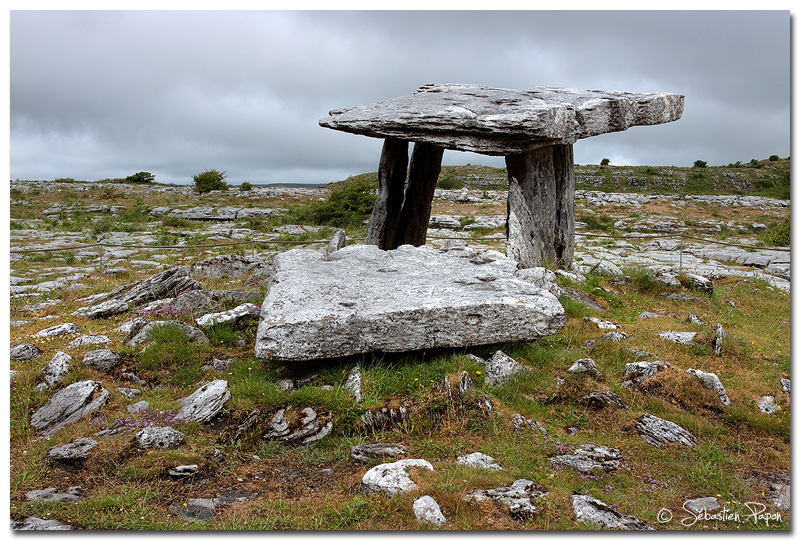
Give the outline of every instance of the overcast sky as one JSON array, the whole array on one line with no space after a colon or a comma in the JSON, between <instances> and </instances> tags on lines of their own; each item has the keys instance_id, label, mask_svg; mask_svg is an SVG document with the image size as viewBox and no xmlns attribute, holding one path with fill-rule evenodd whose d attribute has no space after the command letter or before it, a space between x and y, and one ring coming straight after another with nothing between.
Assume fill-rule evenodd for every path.
<instances>
[{"instance_id":1,"label":"overcast sky","mask_svg":"<svg viewBox=\"0 0 800 540\"><path fill-rule=\"evenodd\" d=\"M144 170L155 174L158 182L189 183L192 175L210 168L227 171L229 183L328 182L377 169L381 140L321 128L317 123L328 111L411 93L421 85L434 82L470 83L509 88L548 86L639 92L673 92L685 95L685 111L680 121L593 137L575 143L575 163L587 165L608 157L616 165L691 165L698 159L717 165L790 154L790 16L788 11L649 11L637 12L539 11L343 12L297 11L12 11L10 18L10 178L45 179L68 177L83 180L123 177ZM483 164L504 167L504 159L446 150L443 164Z\"/></svg>"}]
</instances>

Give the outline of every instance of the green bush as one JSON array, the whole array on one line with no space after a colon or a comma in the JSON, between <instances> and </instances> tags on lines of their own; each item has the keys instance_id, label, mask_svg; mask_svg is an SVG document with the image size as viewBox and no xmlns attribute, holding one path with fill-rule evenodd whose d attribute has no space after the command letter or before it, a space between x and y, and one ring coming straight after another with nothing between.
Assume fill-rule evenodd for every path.
<instances>
[{"instance_id":1,"label":"green bush","mask_svg":"<svg viewBox=\"0 0 800 540\"><path fill-rule=\"evenodd\" d=\"M211 169L197 174L192 177L194 182L194 188L197 193L205 193L216 190L224 190L228 188L228 184L225 182L226 172L220 172L215 169Z\"/></svg>"},{"instance_id":2,"label":"green bush","mask_svg":"<svg viewBox=\"0 0 800 540\"><path fill-rule=\"evenodd\" d=\"M460 180L455 177L451 176L445 176L439 178L436 187L440 189L450 190L455 189L460 189L464 187L464 183Z\"/></svg>"},{"instance_id":3,"label":"green bush","mask_svg":"<svg viewBox=\"0 0 800 540\"><path fill-rule=\"evenodd\" d=\"M145 171L141 171L125 178L125 182L141 184L147 183L151 183L155 180L155 175Z\"/></svg>"},{"instance_id":4,"label":"green bush","mask_svg":"<svg viewBox=\"0 0 800 540\"><path fill-rule=\"evenodd\" d=\"M694 168L704 168L707 166L707 162L705 161L700 160L696 160L693 165Z\"/></svg>"},{"instance_id":5,"label":"green bush","mask_svg":"<svg viewBox=\"0 0 800 540\"><path fill-rule=\"evenodd\" d=\"M253 186L250 182L245 181L240 184L239 189L240 191L245 192L252 190Z\"/></svg>"},{"instance_id":6,"label":"green bush","mask_svg":"<svg viewBox=\"0 0 800 540\"><path fill-rule=\"evenodd\" d=\"M308 209L311 221L318 225L326 225L343 228L352 227L360 227L363 221L371 212L377 197L373 192L374 186L366 178L354 177L340 184L330 187L328 199L313 202Z\"/></svg>"},{"instance_id":7,"label":"green bush","mask_svg":"<svg viewBox=\"0 0 800 540\"><path fill-rule=\"evenodd\" d=\"M763 237L766 244L774 246L790 246L790 217L787 215L783 221L769 225Z\"/></svg>"},{"instance_id":8,"label":"green bush","mask_svg":"<svg viewBox=\"0 0 800 540\"><path fill-rule=\"evenodd\" d=\"M603 158L600 163L601 166L606 166L610 164L610 159L606 158Z\"/></svg>"},{"instance_id":9,"label":"green bush","mask_svg":"<svg viewBox=\"0 0 800 540\"><path fill-rule=\"evenodd\" d=\"M616 219L611 216L605 215L589 214L585 214L580 216L579 220L585 222L587 230L601 231L611 233L615 231L615 225Z\"/></svg>"},{"instance_id":10,"label":"green bush","mask_svg":"<svg viewBox=\"0 0 800 540\"><path fill-rule=\"evenodd\" d=\"M75 182L74 178L70 178L68 177L66 178L56 178L55 177L54 182L59 183L73 183Z\"/></svg>"},{"instance_id":11,"label":"green bush","mask_svg":"<svg viewBox=\"0 0 800 540\"><path fill-rule=\"evenodd\" d=\"M777 161L780 159L778 155L770 155L768 159L770 161Z\"/></svg>"}]
</instances>

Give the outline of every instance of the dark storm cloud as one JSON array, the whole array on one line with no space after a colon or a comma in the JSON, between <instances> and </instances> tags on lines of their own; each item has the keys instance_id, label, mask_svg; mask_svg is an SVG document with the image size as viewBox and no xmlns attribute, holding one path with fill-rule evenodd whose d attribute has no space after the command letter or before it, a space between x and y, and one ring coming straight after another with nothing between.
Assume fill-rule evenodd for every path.
<instances>
[{"instance_id":1,"label":"dark storm cloud","mask_svg":"<svg viewBox=\"0 0 800 540\"><path fill-rule=\"evenodd\" d=\"M155 12L17 11L11 13L11 178L49 178L64 176L92 180L148 170L165 182L185 182L204 168L227 169L231 182L336 181L350 174L376 170L381 141L320 128L316 122L331 109L366 103L412 92L428 82L462 82L512 88L540 85L634 91L665 91L686 94L685 116L676 123L605 135L576 143L576 163L598 163L604 156L619 164L690 165L698 158L715 165L789 153L789 12L546 12L385 12ZM502 159L446 151L445 163L485 163L502 166Z\"/></svg>"}]
</instances>

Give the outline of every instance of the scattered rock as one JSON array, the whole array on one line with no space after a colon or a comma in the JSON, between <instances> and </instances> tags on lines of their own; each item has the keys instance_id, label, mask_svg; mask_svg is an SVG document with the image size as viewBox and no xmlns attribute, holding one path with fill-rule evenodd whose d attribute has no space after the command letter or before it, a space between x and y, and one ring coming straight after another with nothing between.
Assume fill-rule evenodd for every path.
<instances>
[{"instance_id":1,"label":"scattered rock","mask_svg":"<svg viewBox=\"0 0 800 540\"><path fill-rule=\"evenodd\" d=\"M517 413L513 416L512 420L515 430L522 430L528 428L532 430L541 432L544 436L548 436L548 432L543 425L536 421L528 418L521 414Z\"/></svg>"},{"instance_id":2,"label":"scattered rock","mask_svg":"<svg viewBox=\"0 0 800 540\"><path fill-rule=\"evenodd\" d=\"M55 386L63 380L64 376L68 373L69 367L72 357L62 351L58 351L43 370L44 383L51 388Z\"/></svg>"},{"instance_id":3,"label":"scattered rock","mask_svg":"<svg viewBox=\"0 0 800 540\"><path fill-rule=\"evenodd\" d=\"M551 465L568 466L584 473L590 473L597 469L604 472L610 472L618 469L620 465L621 454L620 450L602 446L583 444L574 449L572 454L558 455L550 458Z\"/></svg>"},{"instance_id":4,"label":"scattered rock","mask_svg":"<svg viewBox=\"0 0 800 540\"><path fill-rule=\"evenodd\" d=\"M23 343L10 347L10 361L27 361L41 357L42 351L37 347L30 343Z\"/></svg>"},{"instance_id":5,"label":"scattered rock","mask_svg":"<svg viewBox=\"0 0 800 540\"><path fill-rule=\"evenodd\" d=\"M98 444L93 438L78 438L68 443L55 446L49 449L47 453L48 457L55 462L62 464L68 464L73 465L82 462L89 454L89 452Z\"/></svg>"},{"instance_id":6,"label":"scattered rock","mask_svg":"<svg viewBox=\"0 0 800 540\"><path fill-rule=\"evenodd\" d=\"M36 517L29 517L23 521L12 521L11 530L37 530L41 531L58 530L73 530L72 526L63 523L57 520L46 520Z\"/></svg>"},{"instance_id":7,"label":"scattered rock","mask_svg":"<svg viewBox=\"0 0 800 540\"><path fill-rule=\"evenodd\" d=\"M494 458L481 452L476 452L469 454L457 457L456 463L474 468L497 470L502 470L502 467L496 463Z\"/></svg>"},{"instance_id":8,"label":"scattered rock","mask_svg":"<svg viewBox=\"0 0 800 540\"><path fill-rule=\"evenodd\" d=\"M123 394L126 398L130 399L134 399L138 397L142 394L141 390L137 389L128 388L122 387L117 387L116 390Z\"/></svg>"},{"instance_id":9,"label":"scattered rock","mask_svg":"<svg viewBox=\"0 0 800 540\"><path fill-rule=\"evenodd\" d=\"M600 313L605 313L608 311L584 292L566 287L562 287L562 296L566 296L572 300L580 303L591 309Z\"/></svg>"},{"instance_id":10,"label":"scattered rock","mask_svg":"<svg viewBox=\"0 0 800 540\"><path fill-rule=\"evenodd\" d=\"M199 469L199 465L195 464L191 464L189 465L181 465L168 469L167 473L171 478L180 479L191 477L195 475Z\"/></svg>"},{"instance_id":11,"label":"scattered rock","mask_svg":"<svg viewBox=\"0 0 800 540\"><path fill-rule=\"evenodd\" d=\"M82 486L73 486L64 491L59 491L54 487L47 488L39 490L33 490L26 493L26 500L34 502L74 502L79 501L84 493Z\"/></svg>"},{"instance_id":12,"label":"scattered rock","mask_svg":"<svg viewBox=\"0 0 800 540\"><path fill-rule=\"evenodd\" d=\"M333 424L329 416L319 415L310 406L298 411L290 405L284 409L280 409L273 417L263 438L304 445L308 445L321 439L326 436L332 431Z\"/></svg>"},{"instance_id":13,"label":"scattered rock","mask_svg":"<svg viewBox=\"0 0 800 540\"><path fill-rule=\"evenodd\" d=\"M612 407L616 407L620 409L628 409L627 405L621 397L615 393L610 391L605 391L601 392L592 392L580 399L579 404L586 407L599 408L603 408L607 406Z\"/></svg>"},{"instance_id":14,"label":"scattered rock","mask_svg":"<svg viewBox=\"0 0 800 540\"><path fill-rule=\"evenodd\" d=\"M406 453L408 448L403 445L394 443L376 443L372 444L359 445L351 447L351 457L354 462L367 463L371 457L386 457L395 458Z\"/></svg>"},{"instance_id":15,"label":"scattered rock","mask_svg":"<svg viewBox=\"0 0 800 540\"><path fill-rule=\"evenodd\" d=\"M414 500L413 505L414 514L418 521L423 524L429 524L435 526L441 526L446 525L447 521L438 504L432 497L425 495Z\"/></svg>"},{"instance_id":16,"label":"scattered rock","mask_svg":"<svg viewBox=\"0 0 800 540\"><path fill-rule=\"evenodd\" d=\"M145 427L135 434L135 443L138 448L145 449L149 449L153 448L160 449L176 448L185 441L185 437L183 433L170 427Z\"/></svg>"},{"instance_id":17,"label":"scattered rock","mask_svg":"<svg viewBox=\"0 0 800 540\"><path fill-rule=\"evenodd\" d=\"M674 342L678 344L685 345L690 345L693 341L698 332L690 332L668 331L663 331L659 333L659 337L665 340Z\"/></svg>"},{"instance_id":18,"label":"scattered rock","mask_svg":"<svg viewBox=\"0 0 800 540\"><path fill-rule=\"evenodd\" d=\"M643 381L651 377L660 371L666 369L671 366L660 359L655 361L642 361L631 363L627 363L623 371L622 378L622 386L627 387L631 386L636 387L640 385ZM632 349L627 350L632 351Z\"/></svg>"},{"instance_id":19,"label":"scattered rock","mask_svg":"<svg viewBox=\"0 0 800 540\"><path fill-rule=\"evenodd\" d=\"M687 302L692 302L699 303L705 306L710 306L710 304L704 300L700 298L682 293L661 293L657 296L671 300Z\"/></svg>"},{"instance_id":20,"label":"scattered rock","mask_svg":"<svg viewBox=\"0 0 800 540\"><path fill-rule=\"evenodd\" d=\"M65 347L69 349L82 347L89 345L100 345L111 344L112 340L106 336L101 335L85 336L81 336L69 342Z\"/></svg>"},{"instance_id":21,"label":"scattered rock","mask_svg":"<svg viewBox=\"0 0 800 540\"><path fill-rule=\"evenodd\" d=\"M411 467L421 468L433 471L433 466L427 461L423 459L406 459L395 462L377 465L369 470L363 477L358 490L360 494L383 494L391 498L399 493L403 493L416 490L417 486L408 475L407 469Z\"/></svg>"},{"instance_id":22,"label":"scattered rock","mask_svg":"<svg viewBox=\"0 0 800 540\"><path fill-rule=\"evenodd\" d=\"M251 303L246 303L230 310L224 312L207 314L202 316L196 320L197 325L201 327L207 327L216 324L228 322L235 326L241 325L249 321L258 321L261 310L259 306Z\"/></svg>"},{"instance_id":23,"label":"scattered rock","mask_svg":"<svg viewBox=\"0 0 800 540\"><path fill-rule=\"evenodd\" d=\"M780 379L782 390L788 395L790 395L790 379L782 378Z\"/></svg>"},{"instance_id":24,"label":"scattered rock","mask_svg":"<svg viewBox=\"0 0 800 540\"><path fill-rule=\"evenodd\" d=\"M688 323L700 325L703 325L703 321L697 316L691 313L690 312L687 316L686 321Z\"/></svg>"},{"instance_id":25,"label":"scattered rock","mask_svg":"<svg viewBox=\"0 0 800 540\"><path fill-rule=\"evenodd\" d=\"M685 429L675 423L668 421L645 412L636 422L635 429L640 435L645 442L657 447L662 447L666 444L675 443L691 447L697 443L697 438Z\"/></svg>"},{"instance_id":26,"label":"scattered rock","mask_svg":"<svg viewBox=\"0 0 800 540\"><path fill-rule=\"evenodd\" d=\"M414 407L413 403L409 402L405 403L389 404L380 408L367 411L361 416L361 421L366 431L379 431L391 429L399 425L407 426L410 420L410 414Z\"/></svg>"},{"instance_id":27,"label":"scattered rock","mask_svg":"<svg viewBox=\"0 0 800 540\"><path fill-rule=\"evenodd\" d=\"M597 339L590 339L583 343L582 347L588 349L593 349L598 345L600 341L605 341L618 342L628 338L629 337L626 333L613 331L606 334Z\"/></svg>"},{"instance_id":28,"label":"scattered rock","mask_svg":"<svg viewBox=\"0 0 800 540\"><path fill-rule=\"evenodd\" d=\"M122 357L118 354L108 349L99 349L85 353L82 361L85 365L106 373L110 371L122 361Z\"/></svg>"},{"instance_id":29,"label":"scattered rock","mask_svg":"<svg viewBox=\"0 0 800 540\"><path fill-rule=\"evenodd\" d=\"M683 508L691 512L695 515L706 513L711 513L720 508L721 507L716 497L703 497L694 499L686 500L683 504Z\"/></svg>"},{"instance_id":30,"label":"scattered rock","mask_svg":"<svg viewBox=\"0 0 800 540\"><path fill-rule=\"evenodd\" d=\"M177 503L173 504L172 509L176 515L188 521L194 520L199 521L209 521L213 519L215 514L216 505L213 499L205 498L188 498L185 503L181 504Z\"/></svg>"},{"instance_id":31,"label":"scattered rock","mask_svg":"<svg viewBox=\"0 0 800 540\"><path fill-rule=\"evenodd\" d=\"M704 388L714 391L719 397L720 403L725 406L729 406L731 402L724 387L716 374L693 369L687 369L686 372L697 377L701 382Z\"/></svg>"},{"instance_id":32,"label":"scattered rock","mask_svg":"<svg viewBox=\"0 0 800 540\"><path fill-rule=\"evenodd\" d=\"M596 324L599 329L606 329L611 330L616 329L621 327L620 325L609 321L602 320L598 318L594 317L583 317L584 322L590 322Z\"/></svg>"},{"instance_id":33,"label":"scattered rock","mask_svg":"<svg viewBox=\"0 0 800 540\"><path fill-rule=\"evenodd\" d=\"M335 252L338 251L346 246L346 235L344 230L338 229L329 242L325 247L323 253L323 259L327 261L330 260L330 255Z\"/></svg>"},{"instance_id":34,"label":"scattered rock","mask_svg":"<svg viewBox=\"0 0 800 540\"><path fill-rule=\"evenodd\" d=\"M572 495L572 507L577 520L583 523L590 522L613 529L640 530L655 530L655 527L648 524L631 515L625 515L620 513L601 501L588 495Z\"/></svg>"},{"instance_id":35,"label":"scattered rock","mask_svg":"<svg viewBox=\"0 0 800 540\"><path fill-rule=\"evenodd\" d=\"M637 318L638 320L652 318L658 318L662 316L659 314L647 311L643 311Z\"/></svg>"},{"instance_id":36,"label":"scattered rock","mask_svg":"<svg viewBox=\"0 0 800 540\"><path fill-rule=\"evenodd\" d=\"M190 341L202 344L210 343L208 339L202 331L179 321L154 321L147 324L134 336L129 341L129 345L134 346L138 346L143 345L152 340L151 333L153 329L165 326L179 328L186 334Z\"/></svg>"},{"instance_id":37,"label":"scattered rock","mask_svg":"<svg viewBox=\"0 0 800 540\"><path fill-rule=\"evenodd\" d=\"M713 342L713 347L715 356L721 356L722 348L722 344L725 333L723 327L719 324L717 324L716 331L716 335Z\"/></svg>"},{"instance_id":38,"label":"scattered rock","mask_svg":"<svg viewBox=\"0 0 800 540\"><path fill-rule=\"evenodd\" d=\"M63 427L67 425L78 421L85 416L101 408L106 404L109 392L104 388L100 382L87 380L74 383L59 391L51 398L49 402L32 414L30 422L32 427L45 437L50 436Z\"/></svg>"},{"instance_id":39,"label":"scattered rock","mask_svg":"<svg viewBox=\"0 0 800 540\"><path fill-rule=\"evenodd\" d=\"M40 331L35 334L36 336L43 337L59 336L71 333L79 333L81 330L76 324L72 323L65 323L47 328Z\"/></svg>"},{"instance_id":40,"label":"scattered rock","mask_svg":"<svg viewBox=\"0 0 800 540\"><path fill-rule=\"evenodd\" d=\"M361 401L362 394L364 390L363 379L361 372L360 365L356 364L351 370L343 384L343 388L348 391L349 394L357 403Z\"/></svg>"},{"instance_id":41,"label":"scattered rock","mask_svg":"<svg viewBox=\"0 0 800 540\"><path fill-rule=\"evenodd\" d=\"M251 428L260 419L261 413L260 409L256 408L251 411L245 419L237 428L233 435L231 436L230 441L231 444L243 436L245 432Z\"/></svg>"},{"instance_id":42,"label":"scattered rock","mask_svg":"<svg viewBox=\"0 0 800 540\"><path fill-rule=\"evenodd\" d=\"M603 377L601 373L598 369L593 359L589 358L583 358L578 360L567 370L572 373L585 373L599 381L603 381Z\"/></svg>"},{"instance_id":43,"label":"scattered rock","mask_svg":"<svg viewBox=\"0 0 800 540\"><path fill-rule=\"evenodd\" d=\"M132 404L127 407L127 411L132 414L135 414L145 412L149 407L149 402L143 400Z\"/></svg>"},{"instance_id":44,"label":"scattered rock","mask_svg":"<svg viewBox=\"0 0 800 540\"><path fill-rule=\"evenodd\" d=\"M709 279L702 276L690 273L682 274L688 281L689 286L693 288L703 292L709 296L712 296L714 287L713 282Z\"/></svg>"},{"instance_id":45,"label":"scattered rock","mask_svg":"<svg viewBox=\"0 0 800 540\"><path fill-rule=\"evenodd\" d=\"M228 384L226 380L216 380L204 385L192 394L180 400L180 407L174 419L188 422L192 421L202 423L211 420L222 408L229 399L231 395L227 388Z\"/></svg>"},{"instance_id":46,"label":"scattered rock","mask_svg":"<svg viewBox=\"0 0 800 540\"><path fill-rule=\"evenodd\" d=\"M778 406L775 400L774 396L768 396L762 396L762 397L758 404L759 410L767 414L773 414L779 410Z\"/></svg>"},{"instance_id":47,"label":"scattered rock","mask_svg":"<svg viewBox=\"0 0 800 540\"><path fill-rule=\"evenodd\" d=\"M485 490L477 489L463 496L461 500L476 502L491 501L506 510L514 520L527 520L537 513L538 509L532 502L536 499L542 497L547 493L544 488L529 480L519 479L509 485Z\"/></svg>"},{"instance_id":48,"label":"scattered rock","mask_svg":"<svg viewBox=\"0 0 800 540\"><path fill-rule=\"evenodd\" d=\"M527 368L498 349L488 360L483 360L480 362L486 372L486 384L490 386L499 386L508 382L513 375L527 370Z\"/></svg>"}]
</instances>

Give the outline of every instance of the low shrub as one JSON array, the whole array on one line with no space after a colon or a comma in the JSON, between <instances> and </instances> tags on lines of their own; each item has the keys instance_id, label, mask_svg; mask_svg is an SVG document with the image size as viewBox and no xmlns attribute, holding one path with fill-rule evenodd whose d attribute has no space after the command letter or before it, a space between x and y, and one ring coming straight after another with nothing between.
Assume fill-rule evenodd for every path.
<instances>
[{"instance_id":1,"label":"low shrub","mask_svg":"<svg viewBox=\"0 0 800 540\"><path fill-rule=\"evenodd\" d=\"M451 190L454 189L462 189L464 186L464 182L455 177L447 175L449 176L440 177L437 183L436 187L439 189Z\"/></svg>"},{"instance_id":2,"label":"low shrub","mask_svg":"<svg viewBox=\"0 0 800 540\"><path fill-rule=\"evenodd\" d=\"M769 225L763 236L764 242L769 245L776 246L790 246L790 228L791 224L790 220L790 216L786 216L782 222L774 223Z\"/></svg>"},{"instance_id":3,"label":"low shrub","mask_svg":"<svg viewBox=\"0 0 800 540\"><path fill-rule=\"evenodd\" d=\"M197 193L205 193L217 190L225 190L229 187L225 180L226 176L226 172L221 172L214 169L206 170L193 176L194 188Z\"/></svg>"},{"instance_id":4,"label":"low shrub","mask_svg":"<svg viewBox=\"0 0 800 540\"><path fill-rule=\"evenodd\" d=\"M125 182L140 184L151 183L155 180L155 175L153 175L149 172L141 171L125 178Z\"/></svg>"}]
</instances>

